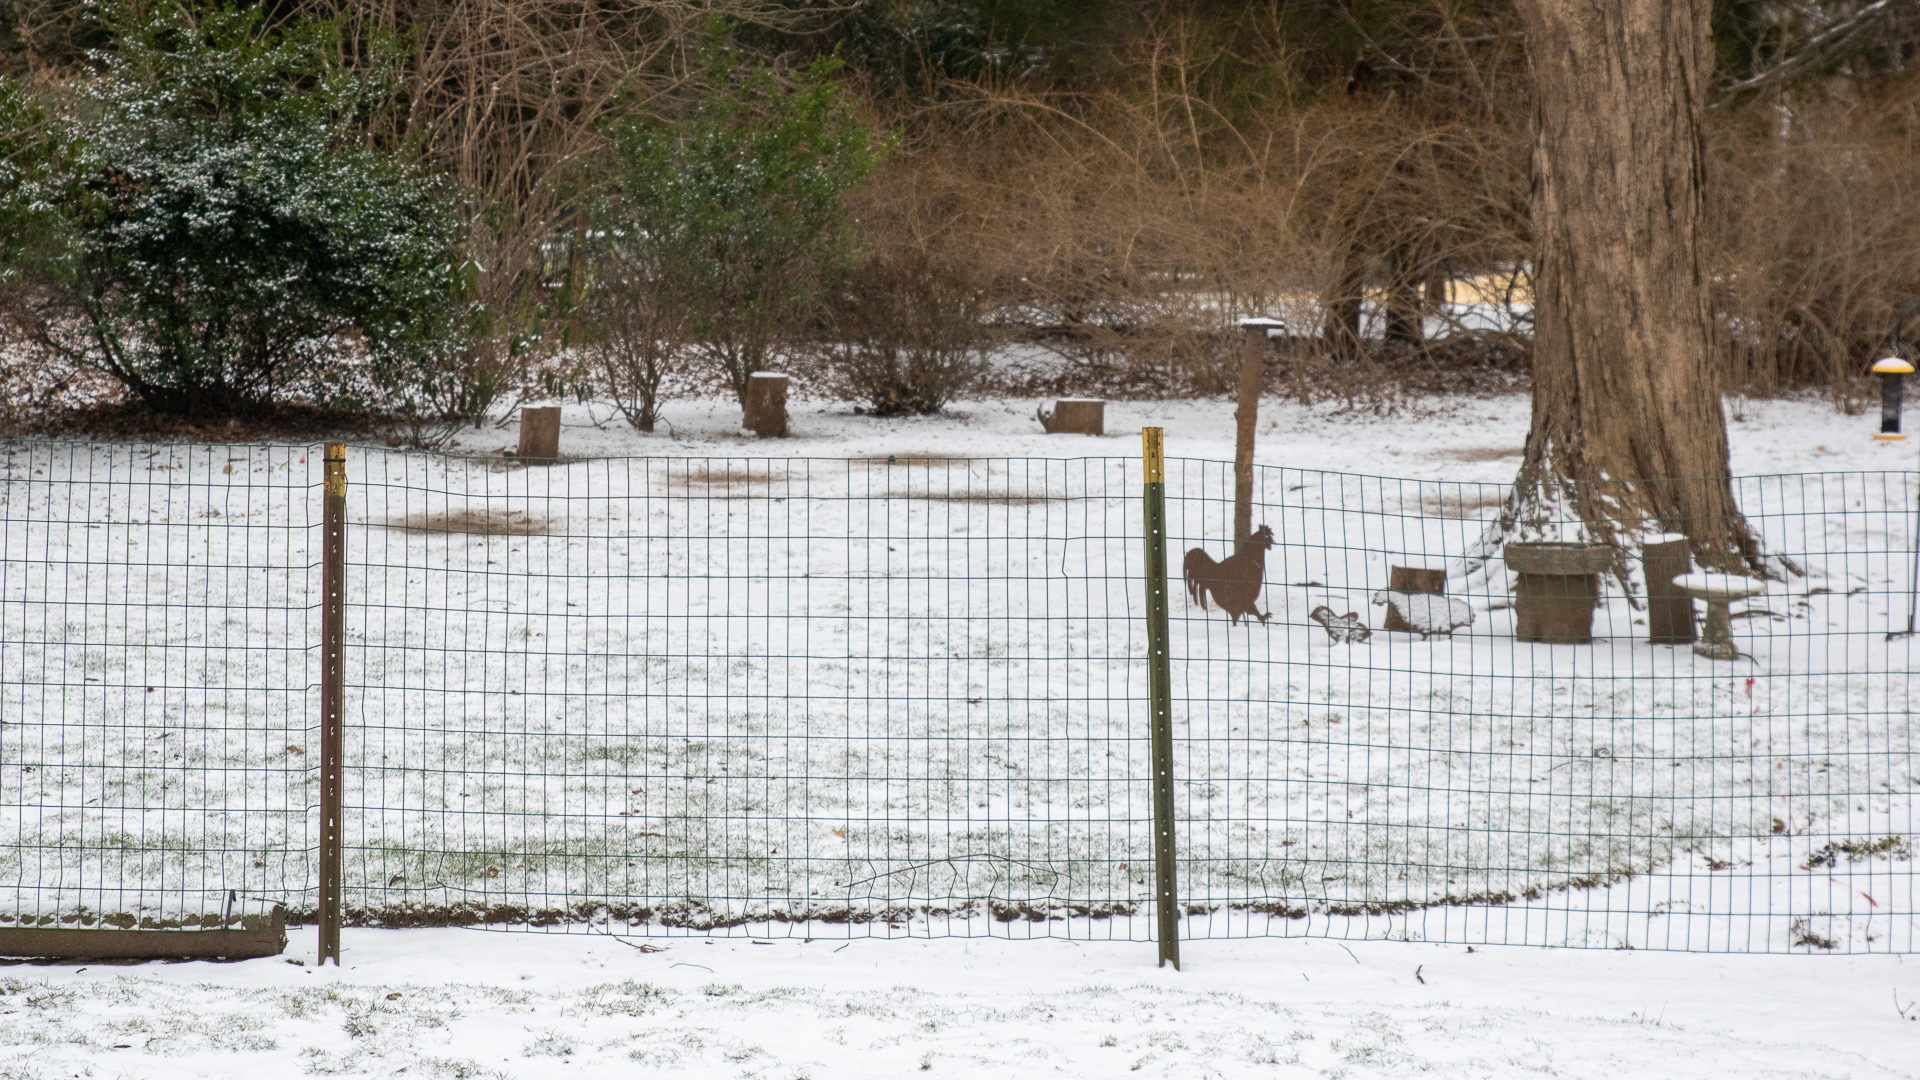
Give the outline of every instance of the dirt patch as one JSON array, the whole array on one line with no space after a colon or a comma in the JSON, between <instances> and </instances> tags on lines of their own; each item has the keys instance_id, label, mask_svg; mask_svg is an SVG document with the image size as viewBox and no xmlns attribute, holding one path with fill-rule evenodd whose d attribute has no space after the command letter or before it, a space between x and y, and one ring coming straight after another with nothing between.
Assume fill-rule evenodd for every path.
<instances>
[{"instance_id":1,"label":"dirt patch","mask_svg":"<svg viewBox=\"0 0 1920 1080\"><path fill-rule=\"evenodd\" d=\"M855 459L860 464L877 467L893 465L907 466L916 465L943 464L949 465L969 463L972 459L943 454L924 452L909 452L896 454L878 455Z\"/></svg>"},{"instance_id":2,"label":"dirt patch","mask_svg":"<svg viewBox=\"0 0 1920 1080\"><path fill-rule=\"evenodd\" d=\"M1523 457L1525 448L1517 447L1509 448L1501 447L1480 447L1441 451L1440 456L1460 462L1483 462Z\"/></svg>"},{"instance_id":3,"label":"dirt patch","mask_svg":"<svg viewBox=\"0 0 1920 1080\"><path fill-rule=\"evenodd\" d=\"M1019 493L907 493L898 495L888 494L887 498L906 498L937 502L994 504L1012 506L1042 504L1053 500L1050 496Z\"/></svg>"},{"instance_id":4,"label":"dirt patch","mask_svg":"<svg viewBox=\"0 0 1920 1080\"><path fill-rule=\"evenodd\" d=\"M1422 507L1428 514L1445 517L1467 519L1480 517L1484 511L1502 506L1506 499L1506 492L1460 492L1429 495L1422 499Z\"/></svg>"},{"instance_id":5,"label":"dirt patch","mask_svg":"<svg viewBox=\"0 0 1920 1080\"><path fill-rule=\"evenodd\" d=\"M490 536L499 535L517 536L544 535L551 531L551 520L516 511L463 509L432 514L418 514L371 523L386 528L415 532Z\"/></svg>"},{"instance_id":6,"label":"dirt patch","mask_svg":"<svg viewBox=\"0 0 1920 1080\"><path fill-rule=\"evenodd\" d=\"M742 466L703 465L691 467L671 479L674 486L689 487L726 487L766 485L778 480L783 481L790 478L785 474Z\"/></svg>"}]
</instances>

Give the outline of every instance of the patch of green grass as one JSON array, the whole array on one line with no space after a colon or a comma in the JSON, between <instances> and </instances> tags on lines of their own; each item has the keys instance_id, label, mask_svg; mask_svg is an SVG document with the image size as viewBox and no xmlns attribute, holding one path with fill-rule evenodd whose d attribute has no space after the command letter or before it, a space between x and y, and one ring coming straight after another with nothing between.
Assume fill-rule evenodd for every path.
<instances>
[{"instance_id":1,"label":"patch of green grass","mask_svg":"<svg viewBox=\"0 0 1920 1080\"><path fill-rule=\"evenodd\" d=\"M1837 866L1842 855L1849 864L1877 856L1895 860L1909 859L1912 855L1911 847L1906 837L1888 836L1877 840L1852 840L1826 844L1811 854L1805 863L1808 868Z\"/></svg>"}]
</instances>

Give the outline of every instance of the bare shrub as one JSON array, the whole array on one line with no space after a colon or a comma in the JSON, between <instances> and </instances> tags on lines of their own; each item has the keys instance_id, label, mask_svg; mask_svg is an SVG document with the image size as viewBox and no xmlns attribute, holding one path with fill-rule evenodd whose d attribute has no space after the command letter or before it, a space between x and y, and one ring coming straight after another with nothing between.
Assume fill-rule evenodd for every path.
<instances>
[{"instance_id":1,"label":"bare shrub","mask_svg":"<svg viewBox=\"0 0 1920 1080\"><path fill-rule=\"evenodd\" d=\"M499 399L528 387L531 372L557 349L572 318L581 268L574 246L583 225L575 181L581 166L605 147L601 121L618 108L631 108L673 93L684 82L683 49L716 17L777 26L798 17L768 0L622 0L585 4L567 0L388 0L379 3L307 0L300 6L319 15L344 14L350 32L342 48L363 52L377 35L404 41L410 46L404 80L410 108L369 137L416 144L426 160L444 169L464 196L466 266L455 302L469 321L468 344L411 389L400 404L427 427L478 421Z\"/></svg>"},{"instance_id":2,"label":"bare shrub","mask_svg":"<svg viewBox=\"0 0 1920 1080\"><path fill-rule=\"evenodd\" d=\"M1709 140L1714 172L1709 189L1709 234L1715 310L1723 314L1731 387L1759 397L1799 387L1821 387L1843 406L1858 408L1866 391L1868 354L1891 328L1901 304L1920 293L1920 150L1913 111L1920 102L1920 78L1908 77L1865 99L1853 94L1757 103L1723 120Z\"/></svg>"},{"instance_id":3,"label":"bare shrub","mask_svg":"<svg viewBox=\"0 0 1920 1080\"><path fill-rule=\"evenodd\" d=\"M983 298L961 267L923 249L905 246L866 254L849 273L831 320L827 350L829 385L838 395L865 402L875 415L935 414L971 384L985 366L983 351L990 339L983 325Z\"/></svg>"},{"instance_id":4,"label":"bare shrub","mask_svg":"<svg viewBox=\"0 0 1920 1080\"><path fill-rule=\"evenodd\" d=\"M1062 381L996 388L1099 391L1110 395L1220 393L1238 378L1241 315L1279 315L1291 328L1275 357L1299 392L1378 396L1414 369L1465 354L1434 352L1422 325L1444 317L1450 277L1519 272L1526 254L1527 150L1524 109L1506 107L1514 78L1491 60L1480 61L1481 94L1438 100L1400 91L1316 96L1299 76L1286 37L1277 26L1243 39L1234 62L1264 71L1258 86L1231 83L1219 72L1229 61L1202 21L1170 16L1127 50L1111 80L1067 93L982 79L948 86L942 108L907 114L899 160L871 184L877 201L910 183L920 204L943 207L922 230L953 222L941 240L941 257L968 267L988 322L1006 338L1052 352L1070 372ZM1363 338L1359 313L1366 302L1388 307L1393 365L1374 363L1382 347ZM1509 352L1524 350L1524 337L1508 333L1499 344ZM1455 346L1484 330L1449 326Z\"/></svg>"},{"instance_id":5,"label":"bare shrub","mask_svg":"<svg viewBox=\"0 0 1920 1080\"><path fill-rule=\"evenodd\" d=\"M653 433L658 421L665 380L681 368L683 348L691 333L687 306L668 290L650 291L634 280L612 285L601 279L599 288L588 295L584 318L592 335L579 349L589 382L608 398L635 429Z\"/></svg>"}]
</instances>

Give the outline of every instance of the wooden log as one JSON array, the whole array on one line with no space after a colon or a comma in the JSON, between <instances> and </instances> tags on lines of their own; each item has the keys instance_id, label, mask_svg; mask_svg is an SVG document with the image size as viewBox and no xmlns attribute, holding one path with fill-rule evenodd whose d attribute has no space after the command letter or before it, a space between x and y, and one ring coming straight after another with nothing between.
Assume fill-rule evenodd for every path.
<instances>
[{"instance_id":1,"label":"wooden log","mask_svg":"<svg viewBox=\"0 0 1920 1080\"><path fill-rule=\"evenodd\" d=\"M1396 592L1441 595L1445 594L1446 572L1444 568L1426 568L1390 566L1389 589ZM1424 632L1407 622L1395 603L1389 600L1387 613L1382 625L1384 630L1404 632Z\"/></svg>"},{"instance_id":2,"label":"wooden log","mask_svg":"<svg viewBox=\"0 0 1920 1080\"><path fill-rule=\"evenodd\" d=\"M743 426L763 438L783 438L789 434L787 405L788 375L769 372L755 372L750 376L746 399L743 409Z\"/></svg>"},{"instance_id":3,"label":"wooden log","mask_svg":"<svg viewBox=\"0 0 1920 1080\"><path fill-rule=\"evenodd\" d=\"M1648 641L1655 644L1688 644L1696 639L1696 631L1693 602L1688 595L1673 584L1673 579L1692 572L1689 544L1685 537L1668 535L1645 544L1642 550L1648 602L1647 613Z\"/></svg>"},{"instance_id":4,"label":"wooden log","mask_svg":"<svg viewBox=\"0 0 1920 1080\"><path fill-rule=\"evenodd\" d=\"M14 927L0 928L0 956L72 959L150 959L169 958L244 959L280 955L286 946L284 909L275 905L270 918L250 917L237 929L185 930L140 930L134 929Z\"/></svg>"},{"instance_id":5,"label":"wooden log","mask_svg":"<svg viewBox=\"0 0 1920 1080\"><path fill-rule=\"evenodd\" d=\"M1052 414L1040 409L1037 416L1043 427L1048 433L1076 433L1099 436L1104 434L1104 399L1058 399Z\"/></svg>"},{"instance_id":6,"label":"wooden log","mask_svg":"<svg viewBox=\"0 0 1920 1080\"><path fill-rule=\"evenodd\" d=\"M561 407L521 408L520 440L516 455L518 459L540 463L550 463L558 459Z\"/></svg>"}]
</instances>

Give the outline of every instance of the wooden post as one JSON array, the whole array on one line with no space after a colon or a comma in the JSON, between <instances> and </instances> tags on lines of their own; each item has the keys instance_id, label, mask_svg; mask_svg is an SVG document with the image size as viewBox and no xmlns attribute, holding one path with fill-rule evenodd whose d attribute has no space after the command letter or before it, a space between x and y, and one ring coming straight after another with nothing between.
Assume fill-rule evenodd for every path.
<instances>
[{"instance_id":1,"label":"wooden post","mask_svg":"<svg viewBox=\"0 0 1920 1080\"><path fill-rule=\"evenodd\" d=\"M768 372L754 372L749 379L747 395L743 411L743 425L762 438L776 437L783 438L788 435L788 415L786 406L788 383L788 375Z\"/></svg>"},{"instance_id":2,"label":"wooden post","mask_svg":"<svg viewBox=\"0 0 1920 1080\"><path fill-rule=\"evenodd\" d=\"M1169 604L1165 521L1163 429L1149 426L1143 430L1147 608L1147 624L1154 855L1159 966L1170 962L1179 970L1179 916L1173 807Z\"/></svg>"},{"instance_id":3,"label":"wooden post","mask_svg":"<svg viewBox=\"0 0 1920 1080\"><path fill-rule=\"evenodd\" d=\"M1253 462L1258 403L1264 384L1263 363L1269 329L1284 326L1280 320L1261 318L1242 318L1239 323L1244 333L1243 352L1236 410L1235 494L1233 536L1236 553L1244 546L1252 531Z\"/></svg>"},{"instance_id":4,"label":"wooden post","mask_svg":"<svg viewBox=\"0 0 1920 1080\"><path fill-rule=\"evenodd\" d=\"M1686 644L1695 641L1696 633L1692 600L1686 593L1674 586L1672 579L1692 572L1689 544L1684 535L1649 538L1642 550L1644 571L1647 587L1648 642L1656 644Z\"/></svg>"},{"instance_id":5,"label":"wooden post","mask_svg":"<svg viewBox=\"0 0 1920 1080\"><path fill-rule=\"evenodd\" d=\"M1039 409L1036 416L1048 433L1077 433L1098 436L1104 433L1104 399L1066 398L1057 400L1055 409L1051 414Z\"/></svg>"},{"instance_id":6,"label":"wooden post","mask_svg":"<svg viewBox=\"0 0 1920 1080\"><path fill-rule=\"evenodd\" d=\"M322 578L322 646L320 750L320 856L318 961L322 966L329 958L339 967L342 913L343 823L343 775L344 619L346 496L345 445L331 442L325 448Z\"/></svg>"},{"instance_id":7,"label":"wooden post","mask_svg":"<svg viewBox=\"0 0 1920 1080\"><path fill-rule=\"evenodd\" d=\"M551 463L559 458L560 407L521 408L520 440L516 458L542 463Z\"/></svg>"},{"instance_id":8,"label":"wooden post","mask_svg":"<svg viewBox=\"0 0 1920 1080\"><path fill-rule=\"evenodd\" d=\"M1446 572L1444 568L1418 568L1391 566L1388 589L1395 592L1441 595L1445 594ZM1386 616L1382 624L1383 630L1401 632L1424 632L1408 623L1394 602L1390 600Z\"/></svg>"},{"instance_id":9,"label":"wooden post","mask_svg":"<svg viewBox=\"0 0 1920 1080\"><path fill-rule=\"evenodd\" d=\"M286 945L284 908L276 904L266 918L246 917L239 929L166 930L83 928L0 927L0 956L11 957L113 959L192 959L199 958L235 960L281 955Z\"/></svg>"}]
</instances>

